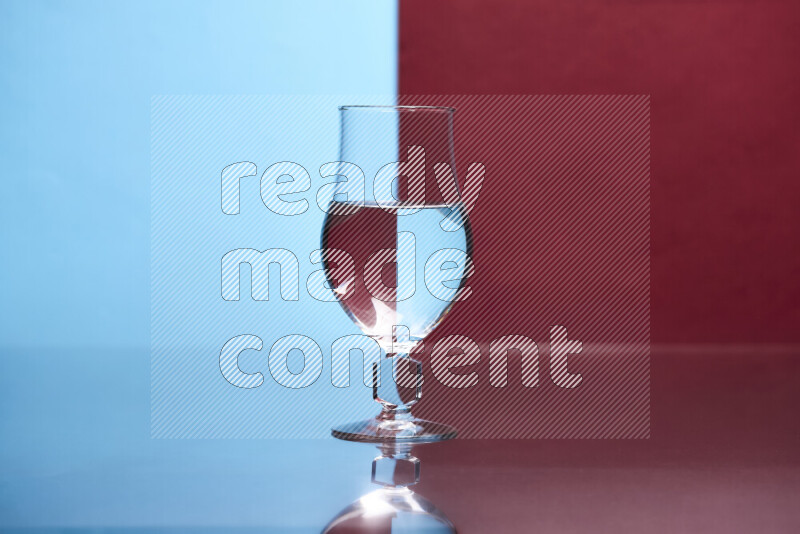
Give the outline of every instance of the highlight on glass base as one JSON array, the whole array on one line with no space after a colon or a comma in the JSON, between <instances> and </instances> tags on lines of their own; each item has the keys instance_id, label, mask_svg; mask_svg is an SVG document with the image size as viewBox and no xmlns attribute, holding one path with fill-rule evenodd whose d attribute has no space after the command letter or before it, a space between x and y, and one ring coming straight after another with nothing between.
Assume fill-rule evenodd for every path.
<instances>
[{"instance_id":1,"label":"highlight on glass base","mask_svg":"<svg viewBox=\"0 0 800 534\"><path fill-rule=\"evenodd\" d=\"M443 441L455 438L457 434L456 429L446 424L418 419L412 417L400 419L387 417L383 414L373 418L356 422L347 423L334 427L331 432L333 437L343 440L367 443L385 443L389 442L428 443Z\"/></svg>"},{"instance_id":2,"label":"highlight on glass base","mask_svg":"<svg viewBox=\"0 0 800 534\"><path fill-rule=\"evenodd\" d=\"M383 407L381 413L375 417L365 420L337 425L332 430L333 437L344 440L368 443L431 443L456 438L457 430L449 425L416 418L411 413L411 408L421 399L422 377L422 364L404 354L386 357L373 364L372 379L372 389L373 399Z\"/></svg>"}]
</instances>

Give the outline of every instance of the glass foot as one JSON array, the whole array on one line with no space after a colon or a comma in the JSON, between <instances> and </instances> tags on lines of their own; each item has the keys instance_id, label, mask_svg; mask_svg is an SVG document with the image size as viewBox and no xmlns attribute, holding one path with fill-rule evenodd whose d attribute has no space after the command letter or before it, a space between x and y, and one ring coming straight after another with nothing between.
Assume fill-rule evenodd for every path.
<instances>
[{"instance_id":1,"label":"glass foot","mask_svg":"<svg viewBox=\"0 0 800 534\"><path fill-rule=\"evenodd\" d=\"M448 534L457 532L454 525L435 505L423 497L406 488L384 488L367 494L346 508L324 528L323 534L363 532L423 532Z\"/></svg>"},{"instance_id":2,"label":"glass foot","mask_svg":"<svg viewBox=\"0 0 800 534\"><path fill-rule=\"evenodd\" d=\"M380 416L365 420L335 426L331 432L333 437L342 440L367 443L427 443L443 441L455 438L457 434L456 429L448 425L415 418L409 415L403 418L399 417L389 418Z\"/></svg>"}]
</instances>

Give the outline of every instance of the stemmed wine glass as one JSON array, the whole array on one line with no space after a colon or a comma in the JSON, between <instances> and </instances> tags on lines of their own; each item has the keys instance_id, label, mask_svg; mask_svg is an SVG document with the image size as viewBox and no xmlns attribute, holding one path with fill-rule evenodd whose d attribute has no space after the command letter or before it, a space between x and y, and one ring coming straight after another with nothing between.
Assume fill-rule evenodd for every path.
<instances>
[{"instance_id":1,"label":"stemmed wine glass","mask_svg":"<svg viewBox=\"0 0 800 534\"><path fill-rule=\"evenodd\" d=\"M409 444L433 442L454 438L457 430L445 424L418 419L411 414L411 407L421 399L422 364L412 356L421 348L425 337L440 323L459 296L471 267L471 229L460 199L453 147L453 108L412 106L341 106L340 159L343 163L324 225L322 240L323 258L329 285L347 314L365 334L377 342L385 356L373 364L372 396L382 407L381 414L366 420L338 425L331 430L334 437L358 442ZM349 262L343 252L351 257L354 276L341 277L337 269ZM447 269L447 282L431 282L439 269Z\"/></svg>"}]
</instances>

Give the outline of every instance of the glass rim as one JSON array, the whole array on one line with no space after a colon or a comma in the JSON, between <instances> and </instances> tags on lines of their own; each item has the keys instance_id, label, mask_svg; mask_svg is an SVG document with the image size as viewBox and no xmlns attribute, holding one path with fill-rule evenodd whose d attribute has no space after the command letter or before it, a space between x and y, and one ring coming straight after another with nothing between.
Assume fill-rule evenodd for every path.
<instances>
[{"instance_id":1,"label":"glass rim","mask_svg":"<svg viewBox=\"0 0 800 534\"><path fill-rule=\"evenodd\" d=\"M441 106L416 106L402 105L398 106L386 105L343 105L338 108L341 111L357 110L366 111L368 110L382 112L416 112L425 111L438 112L453 113L457 110L451 107Z\"/></svg>"}]
</instances>

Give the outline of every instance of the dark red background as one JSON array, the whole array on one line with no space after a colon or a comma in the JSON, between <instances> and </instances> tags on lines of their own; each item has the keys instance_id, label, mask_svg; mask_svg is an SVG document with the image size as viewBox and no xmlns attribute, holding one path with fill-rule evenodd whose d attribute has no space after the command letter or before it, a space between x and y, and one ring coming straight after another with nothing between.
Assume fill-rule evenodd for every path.
<instances>
[{"instance_id":1,"label":"dark red background","mask_svg":"<svg viewBox=\"0 0 800 534\"><path fill-rule=\"evenodd\" d=\"M403 0L400 4L400 95L482 94L651 94L652 264L652 338L654 342L791 342L800 340L800 284L800 256L796 237L800 222L800 74L800 2L586 2L461 0L451 1ZM502 179L488 169L487 180ZM507 318L492 317L499 325ZM496 231L504 231L501 220Z\"/></svg>"}]
</instances>

